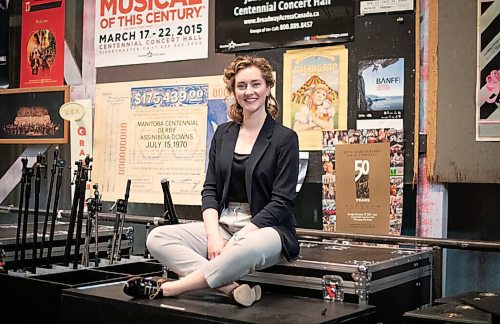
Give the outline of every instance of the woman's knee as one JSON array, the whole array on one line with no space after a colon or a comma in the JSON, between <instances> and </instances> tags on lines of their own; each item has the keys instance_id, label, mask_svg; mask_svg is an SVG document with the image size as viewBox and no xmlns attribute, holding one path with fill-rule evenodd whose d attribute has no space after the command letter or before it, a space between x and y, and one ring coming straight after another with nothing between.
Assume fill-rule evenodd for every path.
<instances>
[{"instance_id":1,"label":"woman's knee","mask_svg":"<svg viewBox=\"0 0 500 324\"><path fill-rule=\"evenodd\" d=\"M157 231L158 227L157 227L152 230L151 230L146 238L146 246L149 251L156 246L157 239L156 238L154 233Z\"/></svg>"},{"instance_id":2,"label":"woman's knee","mask_svg":"<svg viewBox=\"0 0 500 324\"><path fill-rule=\"evenodd\" d=\"M156 227L152 230L151 230L146 239L146 246L150 252L154 250L158 247L164 245L171 237L167 227L161 226L157 227Z\"/></svg>"}]
</instances>

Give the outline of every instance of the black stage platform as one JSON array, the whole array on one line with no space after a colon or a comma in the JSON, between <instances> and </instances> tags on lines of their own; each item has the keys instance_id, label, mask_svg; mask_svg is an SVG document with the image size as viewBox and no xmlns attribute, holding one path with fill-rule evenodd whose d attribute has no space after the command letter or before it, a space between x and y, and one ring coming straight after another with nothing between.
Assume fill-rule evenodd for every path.
<instances>
[{"instance_id":1,"label":"black stage platform","mask_svg":"<svg viewBox=\"0 0 500 324\"><path fill-rule=\"evenodd\" d=\"M312 298L284 295L274 292L263 292L262 300L247 308L241 308L231 303L228 297L214 290L208 289L187 293L174 298L163 298L152 300L134 299L121 292L124 281L78 288L65 289L62 293L61 323L120 323L184 323L302 323L376 323L375 306L346 303L336 303Z\"/></svg>"}]
</instances>

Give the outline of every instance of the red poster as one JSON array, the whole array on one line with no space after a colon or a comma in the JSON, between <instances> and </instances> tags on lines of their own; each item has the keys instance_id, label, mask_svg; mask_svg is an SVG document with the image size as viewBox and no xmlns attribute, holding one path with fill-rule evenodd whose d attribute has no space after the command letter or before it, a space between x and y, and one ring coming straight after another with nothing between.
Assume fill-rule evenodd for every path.
<instances>
[{"instance_id":1,"label":"red poster","mask_svg":"<svg viewBox=\"0 0 500 324\"><path fill-rule=\"evenodd\" d=\"M64 61L65 19L65 0L22 0L22 16L20 78L20 87L64 86Z\"/></svg>"}]
</instances>

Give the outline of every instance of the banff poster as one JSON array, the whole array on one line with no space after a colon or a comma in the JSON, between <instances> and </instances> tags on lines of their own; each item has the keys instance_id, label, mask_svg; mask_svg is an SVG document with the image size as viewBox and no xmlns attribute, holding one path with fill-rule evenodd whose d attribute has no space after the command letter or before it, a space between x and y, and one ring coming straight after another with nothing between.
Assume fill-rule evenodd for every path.
<instances>
[{"instance_id":1,"label":"banff poster","mask_svg":"<svg viewBox=\"0 0 500 324\"><path fill-rule=\"evenodd\" d=\"M364 130L324 131L322 161L323 167L322 190L323 229L327 231L336 231L350 233L354 233L390 235L400 235L401 231L403 207L403 182L404 170L403 131L394 129L362 129Z\"/></svg>"},{"instance_id":2,"label":"banff poster","mask_svg":"<svg viewBox=\"0 0 500 324\"><path fill-rule=\"evenodd\" d=\"M208 30L209 0L138 1L114 0L97 0L96 5L95 34L95 66L100 67L185 60L208 58Z\"/></svg>"},{"instance_id":3,"label":"banff poster","mask_svg":"<svg viewBox=\"0 0 500 324\"><path fill-rule=\"evenodd\" d=\"M217 0L216 5L216 14L217 27L215 31L215 51L220 52L234 52L268 48L287 47L302 45L311 45L323 43L338 43L352 41L354 33L354 2L350 0L282 0L272 1L238 0L225 1Z\"/></svg>"},{"instance_id":4,"label":"banff poster","mask_svg":"<svg viewBox=\"0 0 500 324\"><path fill-rule=\"evenodd\" d=\"M217 126L227 120L224 107L225 85L221 76L206 77L186 78L102 84L97 84L95 116L93 180L98 182L105 201L114 201L122 196L128 179L131 180L130 201L145 203L163 203L163 195L160 182L165 177L170 183L170 190L174 204L185 205L201 205L201 191L205 176L206 149Z\"/></svg>"},{"instance_id":5,"label":"banff poster","mask_svg":"<svg viewBox=\"0 0 500 324\"><path fill-rule=\"evenodd\" d=\"M476 140L481 141L500 141L500 36L500 0L486 1L478 1L478 68L476 116Z\"/></svg>"},{"instance_id":6,"label":"banff poster","mask_svg":"<svg viewBox=\"0 0 500 324\"><path fill-rule=\"evenodd\" d=\"M64 86L64 53L65 31L65 0L48 0L34 1L22 0L22 21L21 40L20 63L20 87Z\"/></svg>"},{"instance_id":7,"label":"banff poster","mask_svg":"<svg viewBox=\"0 0 500 324\"><path fill-rule=\"evenodd\" d=\"M322 150L322 142L323 130L347 129L347 49L342 46L336 46L299 50L287 51L284 55L283 100L283 124L295 130L299 135L300 150Z\"/></svg>"},{"instance_id":8,"label":"banff poster","mask_svg":"<svg viewBox=\"0 0 500 324\"><path fill-rule=\"evenodd\" d=\"M363 119L399 119L403 118L403 110L404 104L403 100L404 94L404 58L385 58L387 59L365 60L360 61L358 65L358 95L357 100L358 108L358 112L357 116L358 120Z\"/></svg>"}]
</instances>

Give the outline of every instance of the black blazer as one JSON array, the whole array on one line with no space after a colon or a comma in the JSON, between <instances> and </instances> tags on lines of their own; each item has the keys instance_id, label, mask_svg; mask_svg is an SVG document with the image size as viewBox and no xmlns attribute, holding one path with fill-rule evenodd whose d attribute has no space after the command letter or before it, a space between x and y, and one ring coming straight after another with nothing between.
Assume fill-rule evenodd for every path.
<instances>
[{"instance_id":1,"label":"black blazer","mask_svg":"<svg viewBox=\"0 0 500 324\"><path fill-rule=\"evenodd\" d=\"M296 221L293 211L294 202L298 177L299 157L298 150L298 138L296 133L290 129L283 126L274 120L268 115L258 136L248 160L245 174L247 195L252 216L251 222L260 228L265 227L272 227L277 230L282 240L283 254L288 261L297 258L299 251L299 246L295 231ZM225 207L228 191L234 151L239 131L240 125L235 122L229 122L218 126L211 143L208 169L202 192L202 211L208 208L215 208L220 214Z\"/></svg>"}]
</instances>

